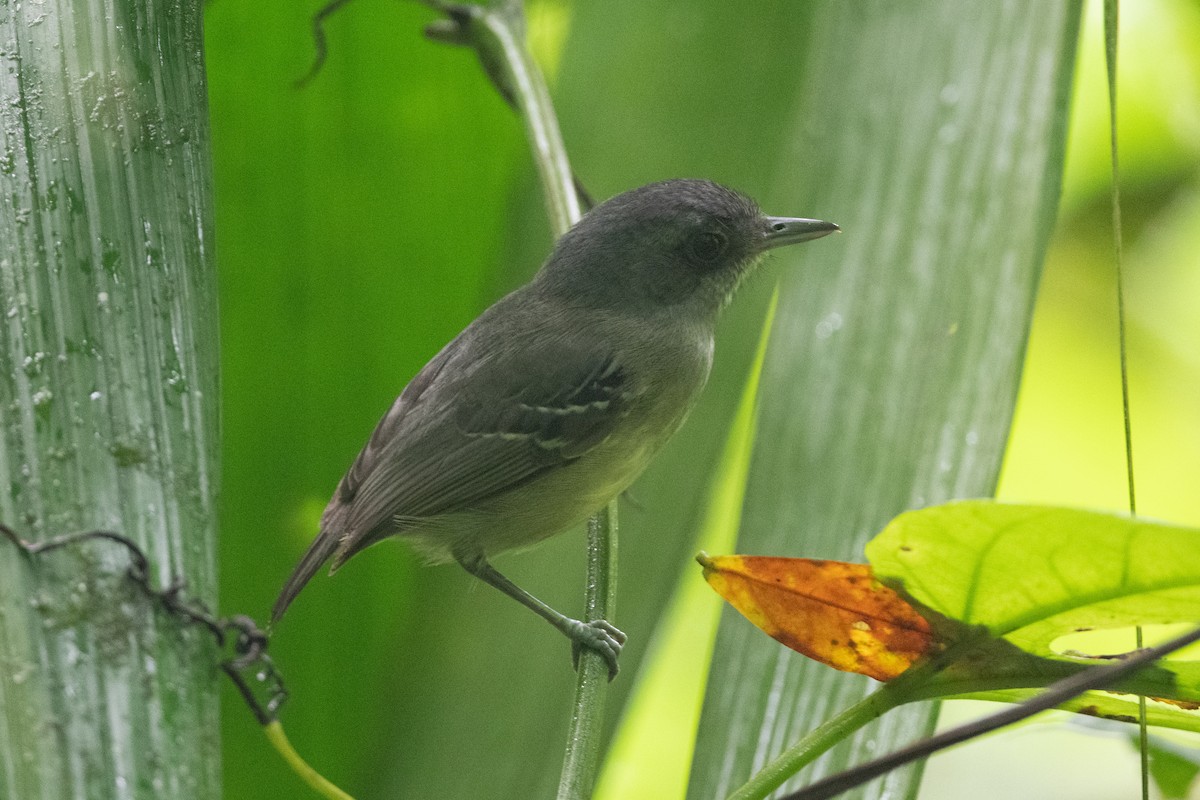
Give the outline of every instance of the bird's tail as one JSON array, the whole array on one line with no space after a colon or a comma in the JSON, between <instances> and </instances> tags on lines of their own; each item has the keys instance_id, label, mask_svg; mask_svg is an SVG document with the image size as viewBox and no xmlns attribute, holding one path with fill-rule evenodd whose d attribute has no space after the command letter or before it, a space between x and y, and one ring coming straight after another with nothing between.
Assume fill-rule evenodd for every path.
<instances>
[{"instance_id":1,"label":"bird's tail","mask_svg":"<svg viewBox=\"0 0 1200 800\"><path fill-rule=\"evenodd\" d=\"M332 530L323 526L323 530L313 541L285 584L273 607L272 614L272 624L277 623L295 597L319 569L333 554L338 547L340 536Z\"/></svg>"}]
</instances>

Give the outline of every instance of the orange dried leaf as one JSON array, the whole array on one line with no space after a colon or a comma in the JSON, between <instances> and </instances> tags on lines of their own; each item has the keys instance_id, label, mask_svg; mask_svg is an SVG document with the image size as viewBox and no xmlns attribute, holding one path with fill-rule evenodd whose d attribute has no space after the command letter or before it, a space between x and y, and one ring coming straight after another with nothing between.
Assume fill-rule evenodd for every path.
<instances>
[{"instance_id":1,"label":"orange dried leaf","mask_svg":"<svg viewBox=\"0 0 1200 800\"><path fill-rule=\"evenodd\" d=\"M709 584L751 622L781 643L813 659L843 671L857 672L884 682L897 676L937 645L927 621L898 594L875 580L869 565L809 559L743 556L709 557L703 553L697 556Z\"/></svg>"}]
</instances>

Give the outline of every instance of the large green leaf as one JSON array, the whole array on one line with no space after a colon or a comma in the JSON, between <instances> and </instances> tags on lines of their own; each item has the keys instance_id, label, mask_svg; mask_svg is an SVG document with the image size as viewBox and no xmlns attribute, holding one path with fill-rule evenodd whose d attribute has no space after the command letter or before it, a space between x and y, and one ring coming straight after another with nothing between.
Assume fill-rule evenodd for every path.
<instances>
[{"instance_id":1,"label":"large green leaf","mask_svg":"<svg viewBox=\"0 0 1200 800\"><path fill-rule=\"evenodd\" d=\"M759 426L738 547L739 552L857 559L867 538L900 511L957 496L989 494L994 487L1011 416L1039 270L1056 208L1079 4L948 5L934 2L859 5L812 3L801 92L772 202L836 220L846 231L832 252L805 252L810 267L786 272L762 381ZM822 719L862 697L867 683L795 657L727 610L720 630L697 747L690 798L721 797ZM928 730L931 711L895 712L856 736L798 779L826 773ZM910 792L912 772L901 772L871 784L860 797Z\"/></svg>"},{"instance_id":2,"label":"large green leaf","mask_svg":"<svg viewBox=\"0 0 1200 800\"><path fill-rule=\"evenodd\" d=\"M1048 681L1099 663L1134 646L1134 637L1081 640L1068 635L1080 633L1200 620L1200 530L1111 514L1056 507L1000 504L979 500L958 502L901 514L865 548L878 578L901 588L916 602L943 618L940 634L960 655L919 694L965 694L982 699L1018 700ZM1190 706L1200 701L1200 662L1174 656L1122 683L1121 689ZM1071 703L1071 708L1102 716L1129 718L1138 712L1135 703L1091 693ZM1200 731L1200 715L1170 707L1156 708L1153 723Z\"/></svg>"},{"instance_id":3,"label":"large green leaf","mask_svg":"<svg viewBox=\"0 0 1200 800\"><path fill-rule=\"evenodd\" d=\"M916 601L963 624L984 626L992 636L1002 637L1035 656L1055 655L1052 645L1059 637L1078 629L1099 629L1191 621L1200 616L1200 530L1111 514L1056 507L1000 504L983 501L963 501L899 515L865 550L879 578L898 583Z\"/></svg>"}]
</instances>

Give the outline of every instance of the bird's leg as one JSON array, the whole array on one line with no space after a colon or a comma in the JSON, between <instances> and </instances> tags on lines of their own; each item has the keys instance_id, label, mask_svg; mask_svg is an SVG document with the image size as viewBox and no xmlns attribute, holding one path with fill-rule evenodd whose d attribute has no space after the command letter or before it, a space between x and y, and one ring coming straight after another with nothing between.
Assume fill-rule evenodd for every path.
<instances>
[{"instance_id":1,"label":"bird's leg","mask_svg":"<svg viewBox=\"0 0 1200 800\"><path fill-rule=\"evenodd\" d=\"M577 668L581 646L598 652L608 664L610 680L617 674L619 655L627 636L606 620L581 621L563 615L518 586L494 568L483 554L477 553L456 554L456 560L466 571L496 588L535 612L571 640L573 661Z\"/></svg>"}]
</instances>

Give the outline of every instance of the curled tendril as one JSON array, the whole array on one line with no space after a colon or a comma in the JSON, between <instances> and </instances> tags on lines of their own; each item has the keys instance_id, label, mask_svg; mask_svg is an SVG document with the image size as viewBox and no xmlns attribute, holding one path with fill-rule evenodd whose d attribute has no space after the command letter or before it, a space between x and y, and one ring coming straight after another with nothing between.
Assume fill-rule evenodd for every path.
<instances>
[{"instance_id":1,"label":"curled tendril","mask_svg":"<svg viewBox=\"0 0 1200 800\"><path fill-rule=\"evenodd\" d=\"M131 559L126 575L146 596L179 621L182 626L199 626L211 634L219 648L224 649L232 641L233 655L219 662L219 666L236 686L260 724L266 725L274 721L288 694L281 676L267 652L269 637L250 616L215 617L203 603L186 595L186 582L177 577L161 590L150 583L150 563L143 550L128 536L112 531L96 530L58 536L38 542L24 540L10 527L0 522L0 533L30 558L91 540L111 541L124 547Z\"/></svg>"}]
</instances>

